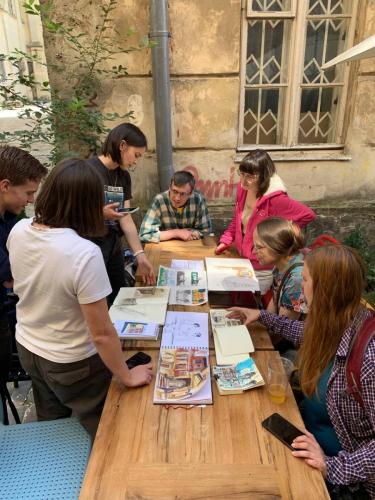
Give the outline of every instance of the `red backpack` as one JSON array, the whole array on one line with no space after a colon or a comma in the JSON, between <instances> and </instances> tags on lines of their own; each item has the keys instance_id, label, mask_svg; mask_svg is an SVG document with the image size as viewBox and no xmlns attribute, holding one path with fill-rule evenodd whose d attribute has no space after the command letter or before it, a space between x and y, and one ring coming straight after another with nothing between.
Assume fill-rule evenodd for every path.
<instances>
[{"instance_id":1,"label":"red backpack","mask_svg":"<svg viewBox=\"0 0 375 500\"><path fill-rule=\"evenodd\" d=\"M347 385L346 392L354 398L359 403L361 407L365 407L362 396L362 389L360 377L361 369L363 363L364 355L369 344L375 333L375 315L370 315L364 322L361 327L353 337L349 349L346 361L346 381Z\"/></svg>"}]
</instances>

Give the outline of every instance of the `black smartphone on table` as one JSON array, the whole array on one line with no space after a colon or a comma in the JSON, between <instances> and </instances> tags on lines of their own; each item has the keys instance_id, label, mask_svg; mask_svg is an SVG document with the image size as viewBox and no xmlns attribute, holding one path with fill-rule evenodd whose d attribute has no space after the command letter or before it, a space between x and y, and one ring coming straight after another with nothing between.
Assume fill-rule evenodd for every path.
<instances>
[{"instance_id":1,"label":"black smartphone on table","mask_svg":"<svg viewBox=\"0 0 375 500\"><path fill-rule=\"evenodd\" d=\"M142 365L147 364L151 361L151 357L147 354L143 352L138 352L125 361L129 369L131 369L139 365Z\"/></svg>"},{"instance_id":2,"label":"black smartphone on table","mask_svg":"<svg viewBox=\"0 0 375 500\"><path fill-rule=\"evenodd\" d=\"M131 214L139 210L139 207L122 207L117 209L117 212L122 213Z\"/></svg>"},{"instance_id":3,"label":"black smartphone on table","mask_svg":"<svg viewBox=\"0 0 375 500\"><path fill-rule=\"evenodd\" d=\"M296 450L291 445L295 438L304 434L301 430L296 427L278 413L274 413L262 422L263 427L270 432L291 450Z\"/></svg>"}]
</instances>

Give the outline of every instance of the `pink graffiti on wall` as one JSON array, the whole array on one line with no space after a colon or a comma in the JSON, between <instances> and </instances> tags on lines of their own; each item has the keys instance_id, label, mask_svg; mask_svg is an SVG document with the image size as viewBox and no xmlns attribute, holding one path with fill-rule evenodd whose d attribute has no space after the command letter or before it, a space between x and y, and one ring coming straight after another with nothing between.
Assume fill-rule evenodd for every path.
<instances>
[{"instance_id":1,"label":"pink graffiti on wall","mask_svg":"<svg viewBox=\"0 0 375 500\"><path fill-rule=\"evenodd\" d=\"M189 165L183 168L183 170L190 172L194 177L196 181L196 188L204 195L207 200L222 198L232 198L237 182L238 181L234 181L234 175L236 170L235 166L230 167L228 178L219 180L219 179L213 181L200 178L199 172L196 166L192 165Z\"/></svg>"}]
</instances>

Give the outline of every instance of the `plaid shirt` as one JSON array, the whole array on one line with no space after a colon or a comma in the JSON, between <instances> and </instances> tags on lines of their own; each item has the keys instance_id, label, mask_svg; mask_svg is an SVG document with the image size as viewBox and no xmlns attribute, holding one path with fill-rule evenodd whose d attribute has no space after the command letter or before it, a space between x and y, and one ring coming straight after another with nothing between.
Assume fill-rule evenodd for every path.
<instances>
[{"instance_id":1,"label":"plaid shirt","mask_svg":"<svg viewBox=\"0 0 375 500\"><path fill-rule=\"evenodd\" d=\"M334 484L347 484L363 482L371 498L375 498L375 337L371 341L365 353L361 371L362 396L364 403L364 409L359 405L354 398L346 393L346 379L345 364L351 340L356 331L361 327L362 323L371 313L367 310L361 309L355 317L352 323L345 331L336 353L331 375L327 385L327 409L331 422L338 437L343 450L333 457L326 457L327 473L327 480ZM261 310L260 321L274 333L281 334L299 347L303 338L303 322L290 320L285 317L276 316Z\"/></svg>"},{"instance_id":2,"label":"plaid shirt","mask_svg":"<svg viewBox=\"0 0 375 500\"><path fill-rule=\"evenodd\" d=\"M194 190L192 194L180 211L172 206L169 196L169 190L156 195L151 206L148 210L143 220L140 230L140 239L144 242L160 242L160 231L175 229L182 229L184 228L197 230L201 233L208 233L212 232L212 226L205 199L200 192Z\"/></svg>"}]
</instances>

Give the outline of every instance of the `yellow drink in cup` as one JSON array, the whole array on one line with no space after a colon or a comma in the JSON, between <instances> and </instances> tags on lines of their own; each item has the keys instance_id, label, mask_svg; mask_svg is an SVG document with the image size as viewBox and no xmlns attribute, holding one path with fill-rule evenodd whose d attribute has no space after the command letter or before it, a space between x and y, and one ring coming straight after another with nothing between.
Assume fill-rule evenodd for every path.
<instances>
[{"instance_id":1,"label":"yellow drink in cup","mask_svg":"<svg viewBox=\"0 0 375 500\"><path fill-rule=\"evenodd\" d=\"M268 391L272 402L277 404L281 404L285 401L286 397L286 386L281 384L270 384L268 387Z\"/></svg>"},{"instance_id":2,"label":"yellow drink in cup","mask_svg":"<svg viewBox=\"0 0 375 500\"><path fill-rule=\"evenodd\" d=\"M273 403L280 404L284 403L286 396L288 384L288 380L290 375L293 368L293 365L288 359L282 358L273 357L268 360L267 384L267 388L270 398Z\"/></svg>"}]
</instances>

